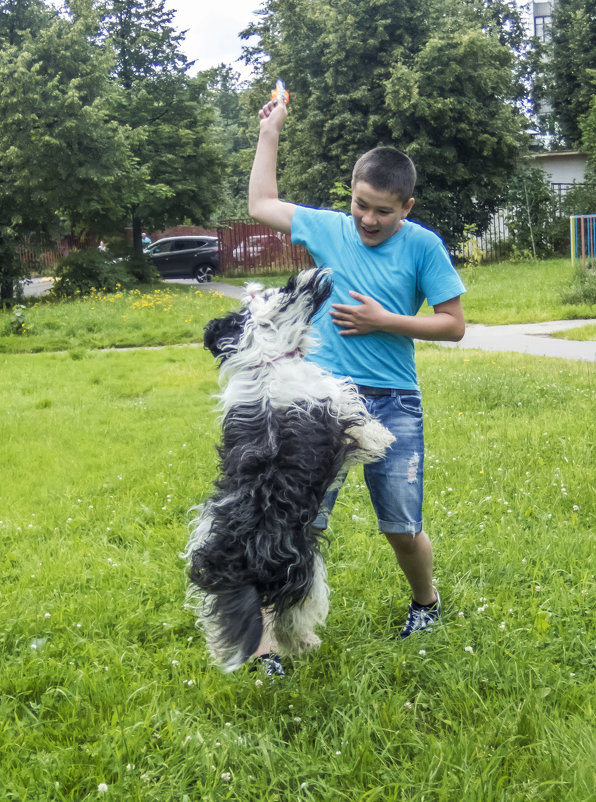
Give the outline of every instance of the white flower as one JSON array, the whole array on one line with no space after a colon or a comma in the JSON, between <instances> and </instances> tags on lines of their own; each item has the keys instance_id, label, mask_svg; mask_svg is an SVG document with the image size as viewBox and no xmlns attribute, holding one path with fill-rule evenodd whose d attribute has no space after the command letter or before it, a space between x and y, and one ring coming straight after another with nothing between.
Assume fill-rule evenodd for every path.
<instances>
[{"instance_id":1,"label":"white flower","mask_svg":"<svg viewBox=\"0 0 596 802\"><path fill-rule=\"evenodd\" d=\"M464 612L462 611L461 610L458 614L459 619L460 618L464 618L465 616Z\"/></svg>"},{"instance_id":2,"label":"white flower","mask_svg":"<svg viewBox=\"0 0 596 802\"><path fill-rule=\"evenodd\" d=\"M263 685L263 681L259 679L256 679L255 681L255 685L256 687L260 687Z\"/></svg>"},{"instance_id":3,"label":"white flower","mask_svg":"<svg viewBox=\"0 0 596 802\"><path fill-rule=\"evenodd\" d=\"M98 792L98 793L103 794L108 792L108 785L105 783L100 783L97 788Z\"/></svg>"},{"instance_id":4,"label":"white flower","mask_svg":"<svg viewBox=\"0 0 596 802\"><path fill-rule=\"evenodd\" d=\"M171 662L171 663L173 666L177 666L179 665L179 661L175 659L174 658Z\"/></svg>"},{"instance_id":5,"label":"white flower","mask_svg":"<svg viewBox=\"0 0 596 802\"><path fill-rule=\"evenodd\" d=\"M341 755L341 751L339 750L338 749L335 753L337 757L338 756Z\"/></svg>"},{"instance_id":6,"label":"white flower","mask_svg":"<svg viewBox=\"0 0 596 802\"><path fill-rule=\"evenodd\" d=\"M220 776L223 781L226 782L230 782L232 778L232 776L230 772L223 772Z\"/></svg>"},{"instance_id":7,"label":"white flower","mask_svg":"<svg viewBox=\"0 0 596 802\"><path fill-rule=\"evenodd\" d=\"M411 709L412 707L412 703L409 701L407 701L404 703L404 707L408 709Z\"/></svg>"},{"instance_id":8,"label":"white flower","mask_svg":"<svg viewBox=\"0 0 596 802\"><path fill-rule=\"evenodd\" d=\"M49 619L51 616L52 615L48 612L47 611L44 615L44 618Z\"/></svg>"},{"instance_id":9,"label":"white flower","mask_svg":"<svg viewBox=\"0 0 596 802\"><path fill-rule=\"evenodd\" d=\"M504 621L499 625L499 627L501 630L505 630L506 629L506 625Z\"/></svg>"},{"instance_id":10,"label":"white flower","mask_svg":"<svg viewBox=\"0 0 596 802\"><path fill-rule=\"evenodd\" d=\"M293 720L294 720L295 723L301 723L302 719L298 716L295 716Z\"/></svg>"},{"instance_id":11,"label":"white flower","mask_svg":"<svg viewBox=\"0 0 596 802\"><path fill-rule=\"evenodd\" d=\"M466 652L473 653L473 647L471 646L466 646L464 650L465 650Z\"/></svg>"},{"instance_id":12,"label":"white flower","mask_svg":"<svg viewBox=\"0 0 596 802\"><path fill-rule=\"evenodd\" d=\"M424 649L420 649L418 653L420 656L424 656L426 655L426 651Z\"/></svg>"}]
</instances>

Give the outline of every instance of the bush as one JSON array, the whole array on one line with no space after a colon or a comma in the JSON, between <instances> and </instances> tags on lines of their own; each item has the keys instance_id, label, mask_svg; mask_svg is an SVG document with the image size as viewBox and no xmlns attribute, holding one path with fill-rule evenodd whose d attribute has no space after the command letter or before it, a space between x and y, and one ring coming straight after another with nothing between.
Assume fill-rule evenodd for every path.
<instances>
[{"instance_id":1,"label":"bush","mask_svg":"<svg viewBox=\"0 0 596 802\"><path fill-rule=\"evenodd\" d=\"M557 199L543 170L537 167L525 167L512 177L506 200L507 215L506 221L514 255L525 254L530 258L539 258L552 255L560 245L560 235L557 217Z\"/></svg>"},{"instance_id":2,"label":"bush","mask_svg":"<svg viewBox=\"0 0 596 802\"><path fill-rule=\"evenodd\" d=\"M75 295L87 295L93 290L112 292L122 288L130 288L141 283L149 283L159 277L150 261L145 256L137 257L129 249L115 247L108 251L102 252L98 250L73 251L61 262L56 271L57 280L52 291L59 297L71 297Z\"/></svg>"},{"instance_id":3,"label":"bush","mask_svg":"<svg viewBox=\"0 0 596 802\"><path fill-rule=\"evenodd\" d=\"M596 305L596 272L594 269L590 270L585 270L580 266L576 271L573 281L570 287L564 290L561 295L563 303L570 304L589 304Z\"/></svg>"}]
</instances>

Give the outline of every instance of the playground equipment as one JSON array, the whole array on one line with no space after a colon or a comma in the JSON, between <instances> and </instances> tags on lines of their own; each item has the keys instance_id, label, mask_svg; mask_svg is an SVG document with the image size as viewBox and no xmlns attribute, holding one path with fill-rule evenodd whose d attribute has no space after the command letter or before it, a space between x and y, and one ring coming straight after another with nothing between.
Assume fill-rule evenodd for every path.
<instances>
[{"instance_id":1,"label":"playground equipment","mask_svg":"<svg viewBox=\"0 0 596 802\"><path fill-rule=\"evenodd\" d=\"M571 259L573 266L575 263L575 258L579 259L581 253L582 266L585 271L588 268L593 270L595 266L596 250L596 214L589 214L587 215L578 215L570 217L570 227Z\"/></svg>"}]
</instances>

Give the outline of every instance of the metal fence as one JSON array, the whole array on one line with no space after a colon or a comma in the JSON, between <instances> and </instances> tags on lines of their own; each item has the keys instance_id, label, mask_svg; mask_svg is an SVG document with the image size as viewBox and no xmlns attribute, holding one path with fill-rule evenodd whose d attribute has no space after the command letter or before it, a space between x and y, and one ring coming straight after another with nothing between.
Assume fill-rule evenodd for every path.
<instances>
[{"instance_id":1,"label":"metal fence","mask_svg":"<svg viewBox=\"0 0 596 802\"><path fill-rule=\"evenodd\" d=\"M91 234L83 238L72 236L65 237L53 243L41 244L32 239L25 239L17 249L17 255L20 261L30 270L38 270L42 272L52 269L74 249L85 249L97 247L98 240L96 235Z\"/></svg>"},{"instance_id":2,"label":"metal fence","mask_svg":"<svg viewBox=\"0 0 596 802\"><path fill-rule=\"evenodd\" d=\"M220 271L222 275L277 273L294 272L313 265L313 261L307 250L303 247L292 243L289 235L274 232L266 226L247 220L236 220L227 222L218 228L218 235L220 258Z\"/></svg>"}]
</instances>

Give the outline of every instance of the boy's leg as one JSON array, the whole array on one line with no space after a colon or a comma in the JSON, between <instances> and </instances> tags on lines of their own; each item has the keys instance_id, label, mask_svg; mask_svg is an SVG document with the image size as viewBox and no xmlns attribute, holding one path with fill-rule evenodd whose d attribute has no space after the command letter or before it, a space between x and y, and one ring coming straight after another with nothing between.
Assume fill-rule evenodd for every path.
<instances>
[{"instance_id":1,"label":"boy's leg","mask_svg":"<svg viewBox=\"0 0 596 802\"><path fill-rule=\"evenodd\" d=\"M414 536L408 533L385 533L386 538L393 549L399 565L411 587L413 600L419 604L425 606L433 604L437 601L437 593L432 584L433 560L432 548L430 540L425 532L422 530Z\"/></svg>"}]
</instances>

